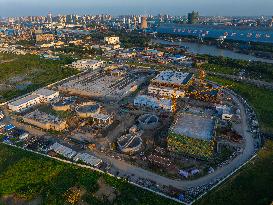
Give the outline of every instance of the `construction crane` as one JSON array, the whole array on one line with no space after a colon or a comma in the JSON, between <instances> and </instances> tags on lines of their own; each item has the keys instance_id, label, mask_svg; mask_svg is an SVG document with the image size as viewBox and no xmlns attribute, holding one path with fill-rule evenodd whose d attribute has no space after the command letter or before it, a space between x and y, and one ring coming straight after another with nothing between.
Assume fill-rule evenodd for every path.
<instances>
[{"instance_id":1,"label":"construction crane","mask_svg":"<svg viewBox=\"0 0 273 205\"><path fill-rule=\"evenodd\" d=\"M198 68L199 80L199 82L201 86L205 85L206 73L204 69L202 67L202 66Z\"/></svg>"},{"instance_id":2,"label":"construction crane","mask_svg":"<svg viewBox=\"0 0 273 205\"><path fill-rule=\"evenodd\" d=\"M180 97L184 97L184 92L183 95L181 91L178 95L177 90L178 89L174 89L174 91L171 97L172 103L172 109L173 113L176 113L177 109L177 101Z\"/></svg>"}]
</instances>

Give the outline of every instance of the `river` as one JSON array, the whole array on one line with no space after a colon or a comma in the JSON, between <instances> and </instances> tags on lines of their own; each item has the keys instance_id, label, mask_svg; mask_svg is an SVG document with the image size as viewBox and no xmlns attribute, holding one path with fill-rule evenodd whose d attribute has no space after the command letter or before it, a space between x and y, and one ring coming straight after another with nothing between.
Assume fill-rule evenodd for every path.
<instances>
[{"instance_id":1,"label":"river","mask_svg":"<svg viewBox=\"0 0 273 205\"><path fill-rule=\"evenodd\" d=\"M201 43L183 42L172 42L159 39L155 39L157 40L153 40L153 42L163 44L173 45L177 45L186 47L188 52L195 54L205 54L213 56L219 56L228 57L234 59L250 61L258 61L262 62L269 63L273 64L273 60L260 58L250 55L238 53L230 50L218 48L216 46L200 44Z\"/></svg>"}]
</instances>

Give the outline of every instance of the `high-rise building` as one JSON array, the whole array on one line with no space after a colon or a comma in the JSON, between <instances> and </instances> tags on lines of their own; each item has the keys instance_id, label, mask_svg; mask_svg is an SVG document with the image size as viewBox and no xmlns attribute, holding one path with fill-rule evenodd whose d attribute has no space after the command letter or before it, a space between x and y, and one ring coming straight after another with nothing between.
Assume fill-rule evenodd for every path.
<instances>
[{"instance_id":1,"label":"high-rise building","mask_svg":"<svg viewBox=\"0 0 273 205\"><path fill-rule=\"evenodd\" d=\"M194 11L190 12L192 13L188 13L188 24L194 24L198 23L199 15L199 13Z\"/></svg>"},{"instance_id":2,"label":"high-rise building","mask_svg":"<svg viewBox=\"0 0 273 205\"><path fill-rule=\"evenodd\" d=\"M269 27L272 27L273 25L273 15L272 17L269 21Z\"/></svg>"},{"instance_id":3,"label":"high-rise building","mask_svg":"<svg viewBox=\"0 0 273 205\"><path fill-rule=\"evenodd\" d=\"M47 17L47 21L48 23L52 23L52 14L53 13L49 12Z\"/></svg>"},{"instance_id":4,"label":"high-rise building","mask_svg":"<svg viewBox=\"0 0 273 205\"><path fill-rule=\"evenodd\" d=\"M148 28L147 17L143 16L141 18L141 29L147 29Z\"/></svg>"},{"instance_id":5,"label":"high-rise building","mask_svg":"<svg viewBox=\"0 0 273 205\"><path fill-rule=\"evenodd\" d=\"M137 20L136 16L134 16L134 17L134 29L137 29L137 23L138 25Z\"/></svg>"}]
</instances>

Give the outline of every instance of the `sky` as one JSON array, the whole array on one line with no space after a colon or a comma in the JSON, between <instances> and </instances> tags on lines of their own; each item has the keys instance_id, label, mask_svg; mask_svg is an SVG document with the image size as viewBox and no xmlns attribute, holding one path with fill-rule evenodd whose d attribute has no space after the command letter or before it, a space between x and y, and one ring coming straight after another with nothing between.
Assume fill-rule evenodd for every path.
<instances>
[{"instance_id":1,"label":"sky","mask_svg":"<svg viewBox=\"0 0 273 205\"><path fill-rule=\"evenodd\" d=\"M215 16L219 15L232 16L255 16L266 15L273 16L273 0L0 0L0 16L4 17L11 16L45 15L50 11L54 14L69 14L73 13L82 14L110 14L114 15L127 14L141 14L139 15L150 14L154 15L157 14L184 15L193 10L199 11L200 15L207 16Z\"/></svg>"}]
</instances>

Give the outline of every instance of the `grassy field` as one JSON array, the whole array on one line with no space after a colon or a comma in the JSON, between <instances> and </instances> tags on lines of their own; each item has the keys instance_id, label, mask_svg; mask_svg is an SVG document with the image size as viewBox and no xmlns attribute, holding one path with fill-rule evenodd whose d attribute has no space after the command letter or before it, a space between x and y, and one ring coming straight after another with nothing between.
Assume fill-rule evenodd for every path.
<instances>
[{"instance_id":1,"label":"grassy field","mask_svg":"<svg viewBox=\"0 0 273 205\"><path fill-rule=\"evenodd\" d=\"M242 83L240 83L216 77L209 77L210 78L208 79L221 84L228 85L232 85L231 89L232 89L238 93L246 99L256 111L260 124L263 132L268 133L273 133L273 108L272 104L273 100L273 92L269 90L261 88L259 88L255 86Z\"/></svg>"},{"instance_id":2,"label":"grassy field","mask_svg":"<svg viewBox=\"0 0 273 205\"><path fill-rule=\"evenodd\" d=\"M0 197L7 196L14 194L21 199L30 200L38 197L42 198L43 204L58 205L68 204L66 194L71 187L80 187L86 191L81 198L85 203L81 204L87 204L105 205L109 204L128 205L147 205L151 204L164 205L176 205L177 203L166 199L147 191L143 190L131 185L124 181L88 170L56 161L14 148L8 146L0 143ZM118 192L116 199L111 203L100 198L96 198L94 194L98 189L98 178L103 178L105 182Z\"/></svg>"},{"instance_id":3,"label":"grassy field","mask_svg":"<svg viewBox=\"0 0 273 205\"><path fill-rule=\"evenodd\" d=\"M0 87L0 96L2 96L2 100L8 100L16 96L18 96L36 89L67 77L77 73L78 72L70 68L64 68L63 66L67 64L72 62L72 58L62 58L62 60L56 61L52 60L40 59L40 57L35 55L31 55L19 56L11 54L4 54L0 53L0 84L5 84L10 86L4 89ZM25 83L29 83L29 85L19 89L15 86L27 84Z\"/></svg>"},{"instance_id":4,"label":"grassy field","mask_svg":"<svg viewBox=\"0 0 273 205\"><path fill-rule=\"evenodd\" d=\"M208 61L209 62L203 65L203 66L205 70L218 73L228 74L233 75L237 75L241 72L243 71L245 77L247 77L253 79L257 79L265 81L272 82L273 80L273 64L266 63L260 62L251 62L243 60L237 60L223 57L219 57L204 55L200 55L199 57Z\"/></svg>"},{"instance_id":5,"label":"grassy field","mask_svg":"<svg viewBox=\"0 0 273 205\"><path fill-rule=\"evenodd\" d=\"M273 165L272 161L273 157L273 140L268 140L263 148L259 152L257 157L248 164L240 171L221 185L214 190L213 190L195 204L198 205L209 205L213 204L222 205L270 205L273 201L273 173L272 175Z\"/></svg>"}]
</instances>

